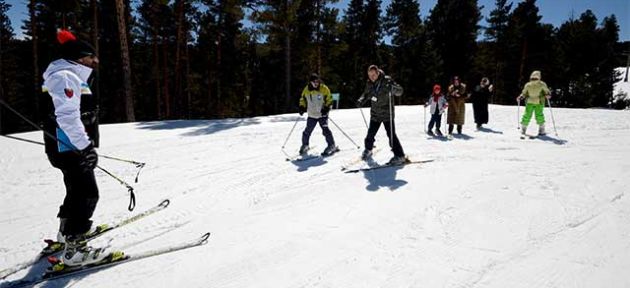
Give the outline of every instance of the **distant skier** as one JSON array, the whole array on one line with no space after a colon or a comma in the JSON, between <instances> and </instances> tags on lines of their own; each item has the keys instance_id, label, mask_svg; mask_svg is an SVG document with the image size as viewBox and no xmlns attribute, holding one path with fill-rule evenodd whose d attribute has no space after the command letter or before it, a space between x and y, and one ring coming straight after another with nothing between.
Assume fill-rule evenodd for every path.
<instances>
[{"instance_id":1,"label":"distant skier","mask_svg":"<svg viewBox=\"0 0 630 288\"><path fill-rule=\"evenodd\" d=\"M441 93L441 87L438 83L433 86L433 92L430 96L428 102L424 105L430 107L429 109L431 116L430 121L428 125L428 130L427 134L431 136L443 136L443 135L440 129L442 115L448 106L448 104L444 94ZM436 129L435 134L432 130L435 124Z\"/></svg>"},{"instance_id":2,"label":"distant skier","mask_svg":"<svg viewBox=\"0 0 630 288\"><path fill-rule=\"evenodd\" d=\"M59 242L66 242L62 260L68 266L82 265L97 262L108 255L90 247L84 241L85 235L91 232L92 223L91 218L98 202L99 194L94 172L98 159L95 149L99 144L98 121L98 107L87 82L93 68L97 66L99 61L94 48L86 42L79 40L67 30L61 30L57 36L60 46L61 58L50 63L43 75L44 106L43 111L44 131L56 136L56 140L45 136L45 151L52 166L61 170L66 190L65 198L59 210L60 226L58 236Z\"/></svg>"},{"instance_id":3,"label":"distant skier","mask_svg":"<svg viewBox=\"0 0 630 288\"><path fill-rule=\"evenodd\" d=\"M365 140L365 149L362 154L362 159L367 160L372 154L372 150L374 146L375 136L379 129L381 124L383 124L389 138L389 143L394 155L387 164L398 165L404 163L406 159L403 149L395 132L393 96L400 97L403 93L403 88L390 77L385 75L375 64L368 67L368 80L366 84L365 89L361 96L357 101L357 106L360 107L370 100L371 106L370 121L368 131Z\"/></svg>"},{"instance_id":4,"label":"distant skier","mask_svg":"<svg viewBox=\"0 0 630 288\"><path fill-rule=\"evenodd\" d=\"M451 84L448 89L448 93L447 98L449 107L447 116L448 130L449 137L453 134L454 125L457 125L457 133L462 135L462 127L465 121L465 113L466 109L465 104L467 97L466 84L460 82L459 76L454 76Z\"/></svg>"},{"instance_id":5,"label":"distant skier","mask_svg":"<svg viewBox=\"0 0 630 288\"><path fill-rule=\"evenodd\" d=\"M333 103L332 96L328 87L322 83L318 74L312 73L309 78L309 82L302 92L299 102L299 114L302 115L308 111L307 125L302 135L302 146L300 147L299 154L304 155L308 152L310 136L318 122L328 145L321 154L323 156L329 156L339 151L339 149L336 145L331 131L328 125L328 115Z\"/></svg>"},{"instance_id":6,"label":"distant skier","mask_svg":"<svg viewBox=\"0 0 630 288\"><path fill-rule=\"evenodd\" d=\"M545 99L550 99L551 95L550 91L545 82L541 81L541 71L533 71L530 77L530 81L525 85L521 93L517 98L519 102L524 99L527 100L525 110L521 122L521 134L524 136L533 114L535 114L536 121L539 126L539 130L538 135L541 136L546 135L545 128L545 120L543 110L545 103Z\"/></svg>"},{"instance_id":7,"label":"distant skier","mask_svg":"<svg viewBox=\"0 0 630 288\"><path fill-rule=\"evenodd\" d=\"M479 85L476 86L472 94L471 98L476 126L477 130L481 129L483 124L487 124L489 116L488 110L488 106L489 100L494 89L487 77L483 77Z\"/></svg>"}]
</instances>

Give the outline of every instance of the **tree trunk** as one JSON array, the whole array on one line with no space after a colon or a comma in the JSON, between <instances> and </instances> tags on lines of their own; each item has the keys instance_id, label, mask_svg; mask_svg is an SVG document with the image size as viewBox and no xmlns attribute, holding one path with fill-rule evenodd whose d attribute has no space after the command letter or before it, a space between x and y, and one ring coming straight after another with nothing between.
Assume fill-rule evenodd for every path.
<instances>
[{"instance_id":1,"label":"tree trunk","mask_svg":"<svg viewBox=\"0 0 630 288\"><path fill-rule=\"evenodd\" d=\"M2 47L3 38L2 31L2 27L0 27L0 101L4 101L3 78L4 80L3 69ZM2 114L3 106L0 106L0 135L4 135L3 130Z\"/></svg>"},{"instance_id":2,"label":"tree trunk","mask_svg":"<svg viewBox=\"0 0 630 288\"><path fill-rule=\"evenodd\" d=\"M289 0L285 0L285 32L285 82L285 106L284 104L285 111L281 111L286 113L289 106L290 108L291 96L291 38L290 27L288 22L286 18L287 18L289 11Z\"/></svg>"},{"instance_id":3,"label":"tree trunk","mask_svg":"<svg viewBox=\"0 0 630 288\"><path fill-rule=\"evenodd\" d=\"M185 41L185 37L183 35L184 17L184 8L185 0L178 0L176 6L176 18L177 16L176 25L176 36L175 59L175 71L174 69L175 77L175 103L176 117L181 117L182 98L182 94L181 67L181 52L182 42Z\"/></svg>"},{"instance_id":4,"label":"tree trunk","mask_svg":"<svg viewBox=\"0 0 630 288\"><path fill-rule=\"evenodd\" d=\"M171 102L169 90L169 86L168 63L168 42L167 37L162 37L163 61L163 83L164 105L165 113L168 120L171 116Z\"/></svg>"},{"instance_id":5,"label":"tree trunk","mask_svg":"<svg viewBox=\"0 0 630 288\"><path fill-rule=\"evenodd\" d=\"M37 97L41 92L40 74L39 70L38 61L39 61L38 54L39 53L38 46L37 19L35 11L36 0L30 0L29 9L31 34L32 46L33 84L33 97L36 101L33 101L34 105L35 117L34 119L39 120L39 102L41 97Z\"/></svg>"},{"instance_id":6,"label":"tree trunk","mask_svg":"<svg viewBox=\"0 0 630 288\"><path fill-rule=\"evenodd\" d=\"M98 17L99 5L97 0L91 0L92 16L92 29L90 35L92 44L95 49L96 55L100 55L99 52L99 32ZM100 71L98 65L94 70L94 74L97 76L93 78L93 83L91 83L90 88L94 93L97 107L97 112L100 105L100 81L99 73Z\"/></svg>"},{"instance_id":7,"label":"tree trunk","mask_svg":"<svg viewBox=\"0 0 630 288\"><path fill-rule=\"evenodd\" d=\"M118 21L119 38L121 54L123 78L123 87L126 121L133 122L135 121L134 105L132 92L131 79L131 71L127 35L127 28L125 22L125 9L123 0L116 0L117 19Z\"/></svg>"},{"instance_id":8,"label":"tree trunk","mask_svg":"<svg viewBox=\"0 0 630 288\"><path fill-rule=\"evenodd\" d=\"M152 75L155 86L156 106L156 113L159 120L163 119L162 111L162 107L161 109L162 103L160 81L160 77L159 72L160 74L159 59L159 53L157 39L157 33L152 28L153 32L152 41L153 64Z\"/></svg>"},{"instance_id":9,"label":"tree trunk","mask_svg":"<svg viewBox=\"0 0 630 288\"><path fill-rule=\"evenodd\" d=\"M185 68L186 74L186 106L186 115L187 119L191 119L191 106L192 98L190 86L190 59L189 48L186 42L185 51L185 56L186 70Z\"/></svg>"},{"instance_id":10,"label":"tree trunk","mask_svg":"<svg viewBox=\"0 0 630 288\"><path fill-rule=\"evenodd\" d=\"M217 85L216 100L216 113L221 117L223 116L222 93L222 82L221 84L222 76L222 61L221 57L222 47L222 33L223 29L224 9L224 1L219 1L218 14L219 14L217 24L218 32L216 33L217 37L216 43L217 47L216 56L216 81Z\"/></svg>"},{"instance_id":11,"label":"tree trunk","mask_svg":"<svg viewBox=\"0 0 630 288\"><path fill-rule=\"evenodd\" d=\"M519 71L519 83L521 86L525 84L526 83L525 78L525 71L524 71L526 59L527 57L528 43L527 39L525 39L523 45Z\"/></svg>"},{"instance_id":12,"label":"tree trunk","mask_svg":"<svg viewBox=\"0 0 630 288\"><path fill-rule=\"evenodd\" d=\"M316 13L317 17L316 24L317 25L316 29L317 60L317 65L316 70L318 74L321 78L321 62L322 54L321 27L321 7L322 5L321 0L317 0L316 3Z\"/></svg>"}]
</instances>

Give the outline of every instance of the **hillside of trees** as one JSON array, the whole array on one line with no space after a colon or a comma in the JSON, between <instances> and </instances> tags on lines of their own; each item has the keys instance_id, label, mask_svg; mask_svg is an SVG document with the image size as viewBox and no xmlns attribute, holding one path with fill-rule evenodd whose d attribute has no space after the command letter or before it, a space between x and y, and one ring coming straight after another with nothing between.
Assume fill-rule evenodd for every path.
<instances>
[{"instance_id":1,"label":"hillside of trees","mask_svg":"<svg viewBox=\"0 0 630 288\"><path fill-rule=\"evenodd\" d=\"M174 119L200 119L257 116L297 111L298 98L311 72L319 73L332 91L341 94L340 108L353 107L365 84L367 66L377 64L405 88L402 104L424 103L434 83L445 85L457 74L467 85L477 85L483 76L490 78L496 89L492 103L512 104L532 70L541 70L544 81L553 89L554 105L565 107L611 107L612 85L617 78L614 67L626 66L630 42L619 42L619 27L615 14L598 19L590 9L556 27L543 23L535 0L516 1L496 0L487 19L488 27L481 27L481 8L476 0L439 0L428 15L420 15L420 0L394 0L382 11L380 0L351 0L342 11L332 6L338 0L114 0L28 0L29 17L22 25L26 35L25 39L17 39L6 12L12 7L4 0L0 0L0 98L35 122L41 121L37 112L41 101L42 74L49 62L57 58L56 30L67 27L80 38L93 44L99 53L100 64L90 83L99 100L101 123ZM0 133L6 134L33 129L5 108L0 108Z\"/></svg>"}]
</instances>

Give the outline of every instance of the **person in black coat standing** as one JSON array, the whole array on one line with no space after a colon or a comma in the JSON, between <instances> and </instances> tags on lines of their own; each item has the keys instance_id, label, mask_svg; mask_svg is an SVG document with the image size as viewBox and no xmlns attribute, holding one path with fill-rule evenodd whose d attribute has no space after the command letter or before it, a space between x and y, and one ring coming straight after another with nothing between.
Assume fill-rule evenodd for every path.
<instances>
[{"instance_id":1,"label":"person in black coat standing","mask_svg":"<svg viewBox=\"0 0 630 288\"><path fill-rule=\"evenodd\" d=\"M481 129L483 124L487 124L489 116L488 113L488 106L489 100L493 91L493 85L491 85L489 80L487 77L483 77L479 85L477 85L472 94L472 101L475 121L477 130Z\"/></svg>"},{"instance_id":2,"label":"person in black coat standing","mask_svg":"<svg viewBox=\"0 0 630 288\"><path fill-rule=\"evenodd\" d=\"M361 96L357 101L357 107L361 107L369 101L371 105L370 120L367 136L364 141L365 145L365 149L362 154L361 159L366 160L371 157L376 134L382 123L385 128L394 157L387 163L394 165L403 164L407 159L395 131L394 116L394 106L392 97L400 97L403 93L403 88L398 84L394 80L375 65L371 65L368 69L368 79L364 91Z\"/></svg>"}]
</instances>

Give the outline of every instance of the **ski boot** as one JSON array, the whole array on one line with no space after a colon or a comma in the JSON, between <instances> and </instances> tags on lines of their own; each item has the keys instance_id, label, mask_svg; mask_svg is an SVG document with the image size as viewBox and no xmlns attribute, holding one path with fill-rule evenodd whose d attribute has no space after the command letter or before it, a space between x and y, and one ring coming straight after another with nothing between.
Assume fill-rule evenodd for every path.
<instances>
[{"instance_id":1,"label":"ski boot","mask_svg":"<svg viewBox=\"0 0 630 288\"><path fill-rule=\"evenodd\" d=\"M366 160L368 160L372 155L372 151L370 150L365 149L362 153L361 158L361 159L365 161Z\"/></svg>"},{"instance_id":2,"label":"ski boot","mask_svg":"<svg viewBox=\"0 0 630 288\"><path fill-rule=\"evenodd\" d=\"M321 154L321 156L326 157L326 156L330 156L339 151L341 150L336 146L333 144L334 145L329 145Z\"/></svg>"},{"instance_id":3,"label":"ski boot","mask_svg":"<svg viewBox=\"0 0 630 288\"><path fill-rule=\"evenodd\" d=\"M387 165L401 165L407 162L408 161L406 157L407 156L393 156L387 163Z\"/></svg>"},{"instance_id":4,"label":"ski boot","mask_svg":"<svg viewBox=\"0 0 630 288\"><path fill-rule=\"evenodd\" d=\"M309 146L307 145L302 145L299 150L299 154L303 156L304 155L306 155L309 149Z\"/></svg>"},{"instance_id":5,"label":"ski boot","mask_svg":"<svg viewBox=\"0 0 630 288\"><path fill-rule=\"evenodd\" d=\"M441 129L436 129L436 135L439 137L443 137L443 133L439 130Z\"/></svg>"},{"instance_id":6,"label":"ski boot","mask_svg":"<svg viewBox=\"0 0 630 288\"><path fill-rule=\"evenodd\" d=\"M63 253L59 259L50 256L49 261L53 266L49 270L56 272L61 271L70 267L83 266L97 264L101 262L115 258L119 259L125 254L119 251L109 253L105 248L94 248L88 245L87 239L88 233L84 234L78 235L70 235L65 238L65 245Z\"/></svg>"},{"instance_id":7,"label":"ski boot","mask_svg":"<svg viewBox=\"0 0 630 288\"><path fill-rule=\"evenodd\" d=\"M429 136L434 137L435 137L435 135L432 130L428 130L427 133Z\"/></svg>"},{"instance_id":8,"label":"ski boot","mask_svg":"<svg viewBox=\"0 0 630 288\"><path fill-rule=\"evenodd\" d=\"M539 127L538 137L539 136L545 136L546 134L545 128L544 124L540 124Z\"/></svg>"}]
</instances>

